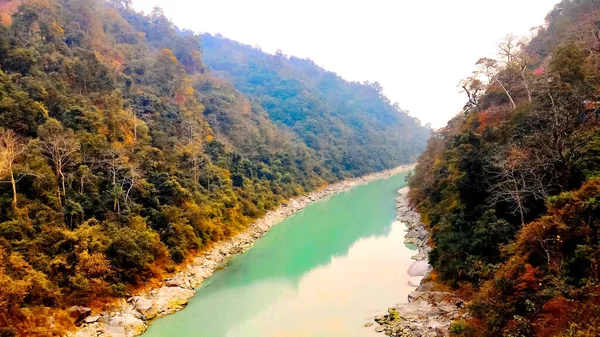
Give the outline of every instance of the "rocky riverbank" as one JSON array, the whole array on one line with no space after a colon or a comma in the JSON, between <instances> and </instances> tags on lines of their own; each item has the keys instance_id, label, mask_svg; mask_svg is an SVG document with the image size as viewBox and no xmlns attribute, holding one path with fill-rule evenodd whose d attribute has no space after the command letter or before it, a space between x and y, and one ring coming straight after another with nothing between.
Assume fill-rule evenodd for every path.
<instances>
[{"instance_id":1,"label":"rocky riverbank","mask_svg":"<svg viewBox=\"0 0 600 337\"><path fill-rule=\"evenodd\" d=\"M254 242L276 224L312 203L324 198L350 189L356 186L375 180L388 177L404 171L412 170L413 166L402 166L394 169L340 182L298 198L291 200L252 224L247 230L228 240L217 244L197 257L181 271L169 278L165 279L162 287L148 291L126 299L121 299L111 310L97 313L91 312L90 308L80 307L71 308L77 319L81 322L81 326L74 332L70 333L68 337L89 337L94 336L129 337L141 335L147 328L151 320L174 313L184 308L195 293L195 289L233 256L244 251L252 246Z\"/></svg>"},{"instance_id":2,"label":"rocky riverbank","mask_svg":"<svg viewBox=\"0 0 600 337\"><path fill-rule=\"evenodd\" d=\"M404 243L418 246L418 253L412 257L415 261L407 272L412 277L424 277L419 285L411 284L417 288L408 295L408 303L404 303L388 309L388 314L375 317L376 326L375 330L390 336L421 337L425 336L429 337L448 336L448 330L452 322L460 317L466 317L463 311L463 301L450 292L435 291L432 283L428 282L428 276L431 271L431 267L427 262L428 254L431 249L428 244L429 235L420 219L420 215L411 207L407 196L409 188L404 188L398 191L400 195L396 200L397 220L407 224L407 232ZM371 326L372 322L365 325Z\"/></svg>"}]
</instances>

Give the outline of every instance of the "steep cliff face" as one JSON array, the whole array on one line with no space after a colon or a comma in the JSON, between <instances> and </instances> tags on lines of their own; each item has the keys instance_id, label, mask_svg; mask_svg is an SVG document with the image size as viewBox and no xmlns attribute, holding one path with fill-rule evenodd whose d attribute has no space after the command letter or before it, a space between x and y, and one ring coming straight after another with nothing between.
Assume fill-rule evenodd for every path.
<instances>
[{"instance_id":1,"label":"steep cliff face","mask_svg":"<svg viewBox=\"0 0 600 337\"><path fill-rule=\"evenodd\" d=\"M461 83L469 99L464 112L455 118L431 140L412 177L410 195L432 233L433 249L429 256L438 279L473 297L469 307L472 317L466 321L458 321L450 328L457 336L592 336L598 334L598 259L600 218L597 209L599 158L597 148L600 123L598 116L599 60L598 1L565 1L557 5L533 39L524 40L511 36L501 43L498 59L483 58L478 61L476 74Z\"/></svg>"}]
</instances>

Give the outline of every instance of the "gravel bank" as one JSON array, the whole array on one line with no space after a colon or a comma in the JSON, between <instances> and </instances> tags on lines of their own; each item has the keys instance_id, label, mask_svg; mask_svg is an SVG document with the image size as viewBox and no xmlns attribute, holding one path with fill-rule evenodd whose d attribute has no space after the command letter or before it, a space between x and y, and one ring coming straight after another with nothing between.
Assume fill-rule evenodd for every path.
<instances>
[{"instance_id":1,"label":"gravel bank","mask_svg":"<svg viewBox=\"0 0 600 337\"><path fill-rule=\"evenodd\" d=\"M448 336L448 328L454 320L465 316L463 302L452 293L435 291L431 283L419 281L415 283L412 279L408 285L417 286L415 290L408 295L407 303L403 303L388 309L388 314L375 317L375 331L391 336L418 337L433 337ZM397 220L407 224L407 233L405 237L405 244L418 246L418 253L411 258L416 260L407 272L412 277L421 277L425 280L432 269L427 260L431 248L428 246L429 234L420 220L420 216L410 205L407 195L409 187L398 190L399 196L396 200ZM364 326L372 326L372 323L368 323Z\"/></svg>"}]
</instances>

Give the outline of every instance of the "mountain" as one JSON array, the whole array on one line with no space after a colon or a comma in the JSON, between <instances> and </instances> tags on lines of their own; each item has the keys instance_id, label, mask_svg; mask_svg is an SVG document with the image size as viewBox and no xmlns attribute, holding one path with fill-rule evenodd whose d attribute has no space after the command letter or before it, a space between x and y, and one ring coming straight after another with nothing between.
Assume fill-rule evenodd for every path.
<instances>
[{"instance_id":1,"label":"mountain","mask_svg":"<svg viewBox=\"0 0 600 337\"><path fill-rule=\"evenodd\" d=\"M0 336L58 336L74 326L64 309L75 304L101 306L178 269L187 258L213 243L242 231L249 223L287 200L337 180L409 162L423 149L429 131L389 102L378 86L350 83L305 61L291 59L259 68L270 74L247 83L229 80L205 63L219 57L212 48L203 53L201 36L174 26L159 8L147 15L132 11L129 1L75 0L0 0L0 171ZM258 94L271 86L282 92ZM263 59L273 62L282 58L261 54ZM205 36L207 46L216 43L213 37ZM224 59L232 57L228 51L222 50Z\"/></svg>"},{"instance_id":2,"label":"mountain","mask_svg":"<svg viewBox=\"0 0 600 337\"><path fill-rule=\"evenodd\" d=\"M417 206L432 235L433 250L428 258L435 270L432 278L453 288L469 299L470 319L455 322L450 331L457 336L595 336L599 334L600 294L598 262L600 258L600 147L600 96L600 33L598 29L600 1L562 0L548 15L545 23L530 40L509 36L500 44L497 59L483 58L477 62L475 75L460 82L468 100L463 113L457 116L430 140L427 149L419 159L415 174L410 181L412 202Z\"/></svg>"},{"instance_id":3,"label":"mountain","mask_svg":"<svg viewBox=\"0 0 600 337\"><path fill-rule=\"evenodd\" d=\"M391 168L403 162L412 162L424 149L423 145L430 136L429 130L421 127L420 123L387 99L378 83L359 83L346 81L334 73L322 69L311 60L289 57L281 52L271 55L260 50L222 37L205 34L203 38L204 61L209 68L232 83L242 92L254 99L277 125L291 131L294 136L316 152L324 166L339 176L349 173L358 174Z\"/></svg>"}]
</instances>

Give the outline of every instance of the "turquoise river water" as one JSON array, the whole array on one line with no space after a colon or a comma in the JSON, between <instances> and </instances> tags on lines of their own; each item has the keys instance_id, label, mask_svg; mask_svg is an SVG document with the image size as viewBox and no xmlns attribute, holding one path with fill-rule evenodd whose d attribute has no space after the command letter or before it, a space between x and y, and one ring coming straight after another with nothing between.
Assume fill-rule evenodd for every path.
<instances>
[{"instance_id":1,"label":"turquoise river water","mask_svg":"<svg viewBox=\"0 0 600 337\"><path fill-rule=\"evenodd\" d=\"M274 227L246 252L235 257L222 269L206 280L183 311L154 321L143 337L377 337L373 326L368 328L363 326L389 307L406 300L409 291L407 270L413 261L409 257L415 253L403 243L405 225L394 220L396 191L405 185L405 172L392 177L371 182L312 204Z\"/></svg>"}]
</instances>

